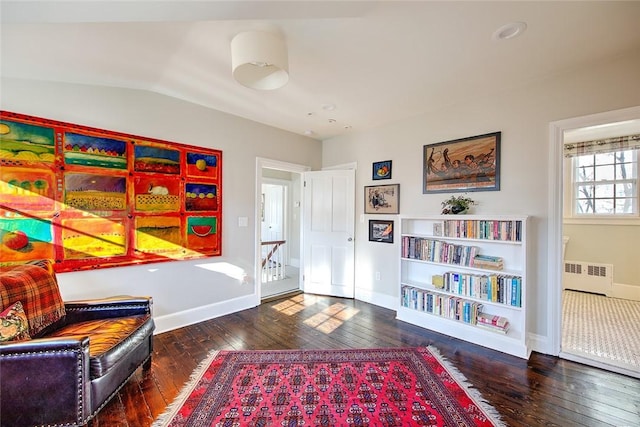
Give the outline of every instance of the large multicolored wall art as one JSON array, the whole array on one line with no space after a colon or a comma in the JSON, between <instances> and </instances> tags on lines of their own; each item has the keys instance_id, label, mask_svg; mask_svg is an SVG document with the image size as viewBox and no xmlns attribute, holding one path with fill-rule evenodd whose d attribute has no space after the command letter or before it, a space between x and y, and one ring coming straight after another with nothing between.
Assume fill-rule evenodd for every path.
<instances>
[{"instance_id":1,"label":"large multicolored wall art","mask_svg":"<svg viewBox=\"0 0 640 427\"><path fill-rule=\"evenodd\" d=\"M61 272L142 263L195 258L221 255L222 195L222 151L109 131L13 113L0 111L0 261L3 265L45 258L54 260L56 271Z\"/></svg>"}]
</instances>

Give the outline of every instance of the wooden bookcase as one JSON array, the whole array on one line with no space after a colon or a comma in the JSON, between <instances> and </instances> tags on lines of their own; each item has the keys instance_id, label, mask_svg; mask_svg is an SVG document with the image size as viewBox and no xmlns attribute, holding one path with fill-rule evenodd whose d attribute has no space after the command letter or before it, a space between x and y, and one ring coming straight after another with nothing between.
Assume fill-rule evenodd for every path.
<instances>
[{"instance_id":1,"label":"wooden bookcase","mask_svg":"<svg viewBox=\"0 0 640 427\"><path fill-rule=\"evenodd\" d=\"M527 337L527 216L436 215L420 217L400 216L400 284L397 313L397 319L438 332L519 357L528 359L531 352ZM510 326L505 334L475 325L476 311L507 318ZM478 267L472 260L475 255L495 257L502 260L502 269L489 268L485 265ZM444 285L433 282L434 278L443 275L447 278ZM459 320L454 317L457 306Z\"/></svg>"}]
</instances>

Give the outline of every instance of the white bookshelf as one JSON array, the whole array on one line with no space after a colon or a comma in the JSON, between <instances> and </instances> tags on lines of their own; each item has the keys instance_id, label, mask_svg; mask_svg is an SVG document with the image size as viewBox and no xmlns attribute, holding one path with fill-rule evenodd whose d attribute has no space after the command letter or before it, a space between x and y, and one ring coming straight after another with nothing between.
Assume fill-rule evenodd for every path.
<instances>
[{"instance_id":1,"label":"white bookshelf","mask_svg":"<svg viewBox=\"0 0 640 427\"><path fill-rule=\"evenodd\" d=\"M526 239L528 216L435 215L420 217L400 216L400 283L397 319L438 332L522 358L528 358L531 352L527 338L527 273L527 244ZM454 319L431 313L425 305L427 300L454 298L463 306L481 305L480 312L506 317L510 325L506 334L485 329L474 325L473 315L468 315L466 321ZM502 258L503 269L478 268L471 265L470 256L472 246L475 254ZM432 276L448 274L449 280L456 274L464 276L466 285L449 286L449 290L432 285ZM494 280L491 287L501 289L500 297L486 295L486 285L481 292L478 280L488 281ZM449 253L448 260L444 256L444 251Z\"/></svg>"}]
</instances>

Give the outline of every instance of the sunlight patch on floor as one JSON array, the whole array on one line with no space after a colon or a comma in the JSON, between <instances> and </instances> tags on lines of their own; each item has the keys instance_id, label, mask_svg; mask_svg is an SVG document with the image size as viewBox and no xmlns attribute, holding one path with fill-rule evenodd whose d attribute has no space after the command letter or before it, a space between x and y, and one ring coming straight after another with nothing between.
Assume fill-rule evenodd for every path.
<instances>
[{"instance_id":1,"label":"sunlight patch on floor","mask_svg":"<svg viewBox=\"0 0 640 427\"><path fill-rule=\"evenodd\" d=\"M290 316L295 314L307 307L313 305L317 303L317 297L308 295L300 294L285 300L280 303L274 305L272 308L279 312Z\"/></svg>"},{"instance_id":2,"label":"sunlight patch on floor","mask_svg":"<svg viewBox=\"0 0 640 427\"><path fill-rule=\"evenodd\" d=\"M329 334L353 317L360 311L358 310L340 303L337 303L330 306L321 312L314 315L304 321L306 325L314 328L326 334Z\"/></svg>"}]
</instances>

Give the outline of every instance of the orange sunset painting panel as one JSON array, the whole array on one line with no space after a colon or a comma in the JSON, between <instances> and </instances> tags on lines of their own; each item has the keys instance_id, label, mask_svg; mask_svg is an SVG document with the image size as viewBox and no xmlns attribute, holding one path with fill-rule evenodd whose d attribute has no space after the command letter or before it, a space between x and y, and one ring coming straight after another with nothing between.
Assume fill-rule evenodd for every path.
<instances>
[{"instance_id":1,"label":"orange sunset painting panel","mask_svg":"<svg viewBox=\"0 0 640 427\"><path fill-rule=\"evenodd\" d=\"M99 257L109 257L125 255L127 251L126 242L126 237L124 221L121 219L112 220L104 218L84 218L80 219L68 219L62 221L62 237L65 259L79 259Z\"/></svg>"}]
</instances>

